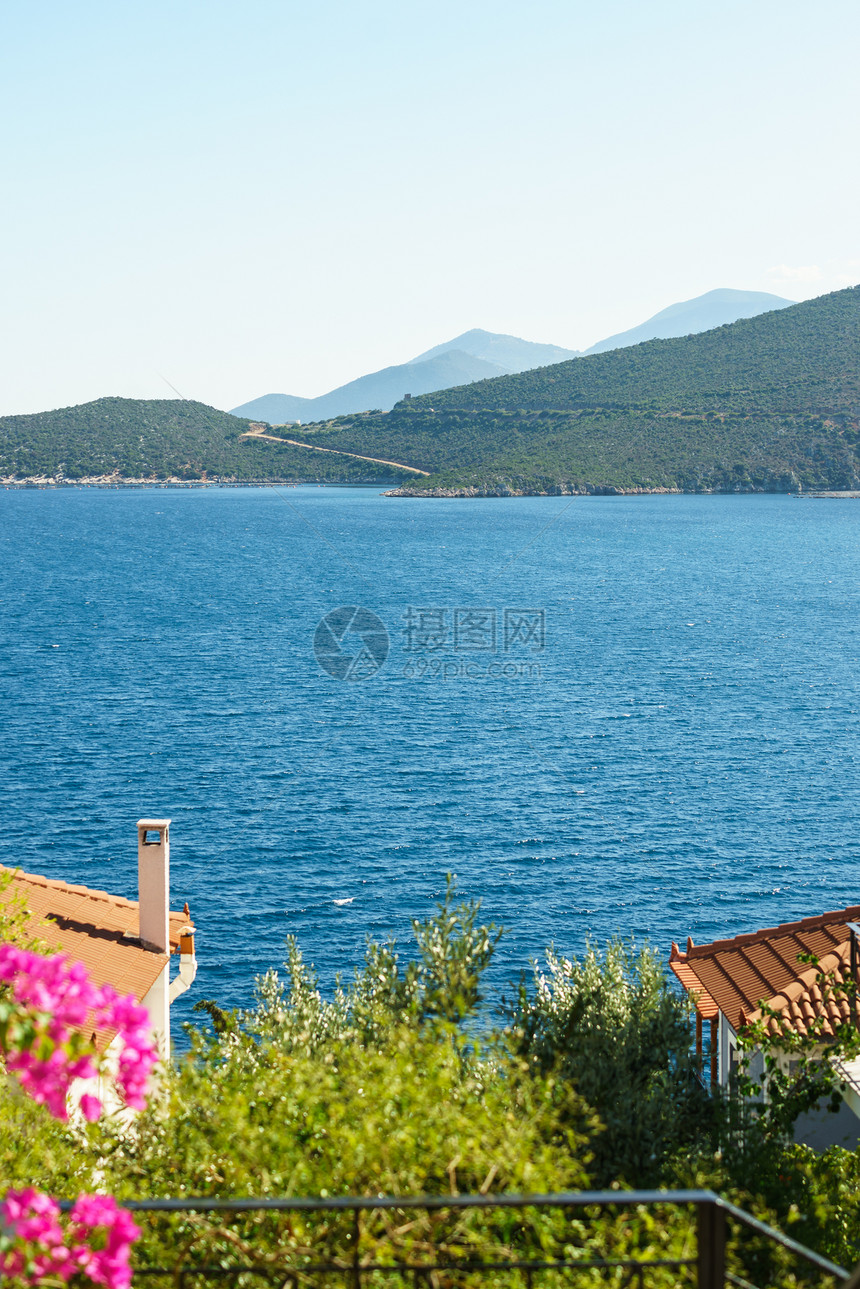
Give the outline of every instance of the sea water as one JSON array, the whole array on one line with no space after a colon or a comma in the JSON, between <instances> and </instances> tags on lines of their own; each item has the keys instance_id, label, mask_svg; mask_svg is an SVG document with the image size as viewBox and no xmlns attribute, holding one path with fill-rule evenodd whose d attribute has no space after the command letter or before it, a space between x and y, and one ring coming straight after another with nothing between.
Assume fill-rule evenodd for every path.
<instances>
[{"instance_id":1,"label":"sea water","mask_svg":"<svg viewBox=\"0 0 860 1289\"><path fill-rule=\"evenodd\" d=\"M2 863L136 897L136 819L171 817L172 903L189 903L198 931L199 979L177 1007L181 1017L202 996L232 1007L250 1003L255 975L282 962L286 937L295 934L326 991L361 958L366 936L410 942L410 919L428 916L452 872L464 897L482 899L484 915L506 927L489 978L498 995L549 945L570 954L620 933L668 952L672 939L704 941L860 902L858 803L860 502L757 496L415 500L383 498L379 489L8 490L0 493Z\"/></svg>"}]
</instances>

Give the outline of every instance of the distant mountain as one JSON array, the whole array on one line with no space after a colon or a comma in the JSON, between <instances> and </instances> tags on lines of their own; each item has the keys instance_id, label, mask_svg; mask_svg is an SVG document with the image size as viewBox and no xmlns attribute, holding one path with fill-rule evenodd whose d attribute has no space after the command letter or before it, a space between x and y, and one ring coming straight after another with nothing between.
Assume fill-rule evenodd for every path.
<instances>
[{"instance_id":1,"label":"distant mountain","mask_svg":"<svg viewBox=\"0 0 860 1289\"><path fill-rule=\"evenodd\" d=\"M499 366L504 372L511 374L564 361L579 356L579 351L571 350L552 345L526 341L513 336L473 328L450 341L435 347L417 356L413 361L418 362L434 358L451 350L460 350L476 358L483 359Z\"/></svg>"},{"instance_id":2,"label":"distant mountain","mask_svg":"<svg viewBox=\"0 0 860 1289\"><path fill-rule=\"evenodd\" d=\"M306 423L317 419L315 408L316 400L277 393L272 393L259 397L231 410L230 414L238 417L267 422L272 425L291 423Z\"/></svg>"},{"instance_id":3,"label":"distant mountain","mask_svg":"<svg viewBox=\"0 0 860 1289\"><path fill-rule=\"evenodd\" d=\"M675 338L702 332L746 318L751 318L766 312L792 306L793 301L767 293L724 289L716 289L690 300L669 306L638 326L604 339L586 350L585 354L593 354L638 344L649 340Z\"/></svg>"},{"instance_id":4,"label":"distant mountain","mask_svg":"<svg viewBox=\"0 0 860 1289\"><path fill-rule=\"evenodd\" d=\"M232 414L274 424L318 422L340 415L374 409L389 411L405 394L421 395L502 375L511 375L584 356L578 351L475 328L422 353L408 363L392 366L361 377L314 399L271 392L231 409ZM584 353L591 354L633 345L655 338L670 338L702 332L732 322L791 305L792 301L766 293L718 289L689 301L670 306L637 327L600 341Z\"/></svg>"},{"instance_id":5,"label":"distant mountain","mask_svg":"<svg viewBox=\"0 0 860 1289\"><path fill-rule=\"evenodd\" d=\"M860 290L859 286L681 338L658 339L404 401L385 415L346 418L293 435L315 446L403 463L428 472L429 477L410 481L400 494L457 496L636 491L798 492L813 489L860 490Z\"/></svg>"},{"instance_id":6,"label":"distant mountain","mask_svg":"<svg viewBox=\"0 0 860 1289\"><path fill-rule=\"evenodd\" d=\"M242 403L241 407L231 407L230 416L245 416L250 420L266 420L271 425L285 425L289 423L300 423L317 419L313 407L317 398L300 398L298 394L260 394L260 398L251 398L250 402Z\"/></svg>"},{"instance_id":7,"label":"distant mountain","mask_svg":"<svg viewBox=\"0 0 860 1289\"><path fill-rule=\"evenodd\" d=\"M434 357L389 367L357 379L314 399L309 399L281 394L268 394L231 410L233 415L278 424L298 421L305 422L320 421L344 414L373 409L387 411L407 394L418 395L510 373L511 369L455 348L440 347L441 351Z\"/></svg>"}]
</instances>

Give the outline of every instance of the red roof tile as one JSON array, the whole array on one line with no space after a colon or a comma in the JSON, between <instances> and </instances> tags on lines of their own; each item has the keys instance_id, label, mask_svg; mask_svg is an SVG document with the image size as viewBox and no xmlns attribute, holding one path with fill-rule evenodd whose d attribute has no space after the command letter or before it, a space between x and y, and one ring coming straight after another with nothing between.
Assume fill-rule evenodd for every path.
<instances>
[{"instance_id":1,"label":"red roof tile","mask_svg":"<svg viewBox=\"0 0 860 1289\"><path fill-rule=\"evenodd\" d=\"M155 982L168 959L168 955L144 948L139 941L139 907L137 902L83 886L77 886L0 866L0 873L11 873L11 881L0 892L0 904L20 897L29 913L25 932L45 942L52 951L65 953L72 960L82 962L95 984L111 984L121 995L130 994L141 1001ZM186 904L186 911L169 913L170 952L178 952L182 929L192 926ZM99 1045L104 1046L113 1035L99 1034Z\"/></svg>"},{"instance_id":2,"label":"red roof tile","mask_svg":"<svg viewBox=\"0 0 860 1289\"><path fill-rule=\"evenodd\" d=\"M834 1025L848 1019L849 1010L846 998L838 990L848 981L849 921L860 921L860 905L700 946L689 940L686 954L673 942L669 965L686 990L693 996L699 1014L707 1020L723 1012L735 1030L760 1017L762 1004L777 1010L791 1027L805 1034L814 1020L822 1019L824 1034L832 1034ZM836 987L835 996L828 984L821 993L821 972L827 973ZM819 960L819 966L798 961L801 954L813 953ZM776 1020L767 1023L773 1033L780 1027Z\"/></svg>"},{"instance_id":3,"label":"red roof tile","mask_svg":"<svg viewBox=\"0 0 860 1289\"><path fill-rule=\"evenodd\" d=\"M769 1032L776 1036L785 1028L805 1035L815 1024L815 1032L824 1036L832 1036L837 1026L848 1023L851 1018L849 996L845 987L850 982L850 944L847 940L834 950L820 958L817 965L809 965L778 994L767 1000L769 1011L775 1011L778 1015L763 1015L760 1008L746 1014L744 1019L748 1023L763 1019Z\"/></svg>"}]
</instances>

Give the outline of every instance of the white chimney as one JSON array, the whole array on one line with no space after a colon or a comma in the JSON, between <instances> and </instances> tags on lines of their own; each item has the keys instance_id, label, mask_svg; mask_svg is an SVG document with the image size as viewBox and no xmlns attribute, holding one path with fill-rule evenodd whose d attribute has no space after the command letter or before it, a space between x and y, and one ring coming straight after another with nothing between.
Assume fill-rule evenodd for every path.
<instances>
[{"instance_id":1,"label":"white chimney","mask_svg":"<svg viewBox=\"0 0 860 1289\"><path fill-rule=\"evenodd\" d=\"M164 953L169 953L169 819L143 819L138 821L139 936L144 947Z\"/></svg>"}]
</instances>

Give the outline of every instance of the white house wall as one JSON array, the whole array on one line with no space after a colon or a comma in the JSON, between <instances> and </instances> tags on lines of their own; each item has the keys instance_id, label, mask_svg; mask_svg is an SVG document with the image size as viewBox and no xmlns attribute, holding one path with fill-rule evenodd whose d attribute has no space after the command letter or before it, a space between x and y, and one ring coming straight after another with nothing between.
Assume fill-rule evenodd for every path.
<instances>
[{"instance_id":1,"label":"white house wall","mask_svg":"<svg viewBox=\"0 0 860 1289\"><path fill-rule=\"evenodd\" d=\"M143 999L142 1004L149 1012L153 1037L158 1048L160 1060L167 1062L170 1056L170 965L168 960L152 986Z\"/></svg>"}]
</instances>

